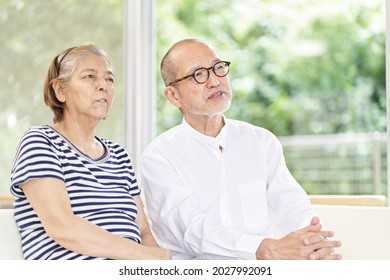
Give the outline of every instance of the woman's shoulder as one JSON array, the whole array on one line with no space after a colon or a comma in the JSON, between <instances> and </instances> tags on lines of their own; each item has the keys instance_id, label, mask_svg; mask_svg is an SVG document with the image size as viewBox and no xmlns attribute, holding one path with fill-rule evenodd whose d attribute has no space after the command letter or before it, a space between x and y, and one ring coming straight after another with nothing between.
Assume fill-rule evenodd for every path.
<instances>
[{"instance_id":1,"label":"woman's shoulder","mask_svg":"<svg viewBox=\"0 0 390 280\"><path fill-rule=\"evenodd\" d=\"M38 126L33 126L26 130L23 136L23 137L30 136L43 137L48 138L52 138L58 134L56 133L55 132L53 128L52 128L48 125L40 125Z\"/></svg>"},{"instance_id":2,"label":"woman's shoulder","mask_svg":"<svg viewBox=\"0 0 390 280\"><path fill-rule=\"evenodd\" d=\"M120 144L117 142L116 141L105 138L104 137L96 136L95 138L100 142L107 146L111 147L120 148L124 149L124 147Z\"/></svg>"},{"instance_id":3,"label":"woman's shoulder","mask_svg":"<svg viewBox=\"0 0 390 280\"><path fill-rule=\"evenodd\" d=\"M23 134L20 140L20 143L27 143L34 142L32 143L39 142L50 142L50 141L54 136L53 132L55 132L49 127L51 126L42 125L40 126L33 126L27 129Z\"/></svg>"},{"instance_id":4,"label":"woman's shoulder","mask_svg":"<svg viewBox=\"0 0 390 280\"><path fill-rule=\"evenodd\" d=\"M117 142L113 140L108 139L103 137L96 136L96 139L102 143L103 145L109 149L111 153L118 154L124 154L128 155L128 151L127 150L124 146Z\"/></svg>"},{"instance_id":5,"label":"woman's shoulder","mask_svg":"<svg viewBox=\"0 0 390 280\"><path fill-rule=\"evenodd\" d=\"M32 153L34 150L34 153L38 153L41 151L55 148L57 149L59 145L58 134L56 134L54 130L49 126L45 125L39 126L33 126L26 130L20 139L17 149L16 156L17 157L27 152Z\"/></svg>"}]
</instances>

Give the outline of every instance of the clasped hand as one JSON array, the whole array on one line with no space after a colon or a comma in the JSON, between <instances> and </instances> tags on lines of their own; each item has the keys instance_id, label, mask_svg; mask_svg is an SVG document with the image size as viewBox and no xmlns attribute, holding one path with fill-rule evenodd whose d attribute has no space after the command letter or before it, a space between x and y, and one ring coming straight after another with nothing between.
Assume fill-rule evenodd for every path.
<instances>
[{"instance_id":1,"label":"clasped hand","mask_svg":"<svg viewBox=\"0 0 390 280\"><path fill-rule=\"evenodd\" d=\"M256 253L257 259L280 260L336 260L341 259L341 255L334 253L333 248L340 247L342 242L336 240L327 239L334 236L333 231L323 230L318 217L313 217L309 226L296 231L294 231L279 239L266 238L260 245Z\"/></svg>"}]
</instances>

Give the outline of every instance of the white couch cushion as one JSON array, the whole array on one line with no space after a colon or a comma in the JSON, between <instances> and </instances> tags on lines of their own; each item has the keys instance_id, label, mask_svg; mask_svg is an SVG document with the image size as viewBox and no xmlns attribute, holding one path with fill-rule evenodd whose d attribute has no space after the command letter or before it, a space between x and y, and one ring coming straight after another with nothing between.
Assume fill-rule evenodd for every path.
<instances>
[{"instance_id":1,"label":"white couch cushion","mask_svg":"<svg viewBox=\"0 0 390 280\"><path fill-rule=\"evenodd\" d=\"M13 216L13 209L0 209L0 260L14 260L23 259L23 256L21 248L21 240L19 232Z\"/></svg>"},{"instance_id":2,"label":"white couch cushion","mask_svg":"<svg viewBox=\"0 0 390 280\"><path fill-rule=\"evenodd\" d=\"M360 206L323 205L314 205L318 215L327 229L334 231L335 235L334 239L342 241L343 246L335 251L342 253L344 260L390 260L390 207Z\"/></svg>"}]
</instances>

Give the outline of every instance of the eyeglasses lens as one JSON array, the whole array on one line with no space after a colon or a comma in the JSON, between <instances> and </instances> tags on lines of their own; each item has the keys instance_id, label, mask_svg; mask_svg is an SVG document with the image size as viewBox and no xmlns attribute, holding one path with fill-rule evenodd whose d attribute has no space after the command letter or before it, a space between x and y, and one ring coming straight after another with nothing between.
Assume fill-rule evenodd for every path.
<instances>
[{"instance_id":1,"label":"eyeglasses lens","mask_svg":"<svg viewBox=\"0 0 390 280\"><path fill-rule=\"evenodd\" d=\"M209 78L210 72L208 72L212 69L215 75L219 77L223 77L226 76L229 71L229 64L223 61L217 63L212 67L208 69L206 68L201 68L194 72L194 78L197 82L201 84L206 82Z\"/></svg>"}]
</instances>

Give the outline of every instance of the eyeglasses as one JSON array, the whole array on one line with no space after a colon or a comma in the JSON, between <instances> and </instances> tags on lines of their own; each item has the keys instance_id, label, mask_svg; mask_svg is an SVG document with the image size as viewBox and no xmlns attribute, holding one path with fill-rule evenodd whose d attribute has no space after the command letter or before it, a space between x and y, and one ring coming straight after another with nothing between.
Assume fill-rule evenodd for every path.
<instances>
[{"instance_id":1,"label":"eyeglasses","mask_svg":"<svg viewBox=\"0 0 390 280\"><path fill-rule=\"evenodd\" d=\"M170 86L172 85L190 77L193 77L196 82L200 84L204 83L209 79L210 75L210 70L212 70L216 76L221 77L222 77L226 76L229 72L229 67L231 63L232 62L224 61L219 61L211 67L208 68L204 67L196 69L192 74L183 77L175 80L167 85Z\"/></svg>"}]
</instances>

